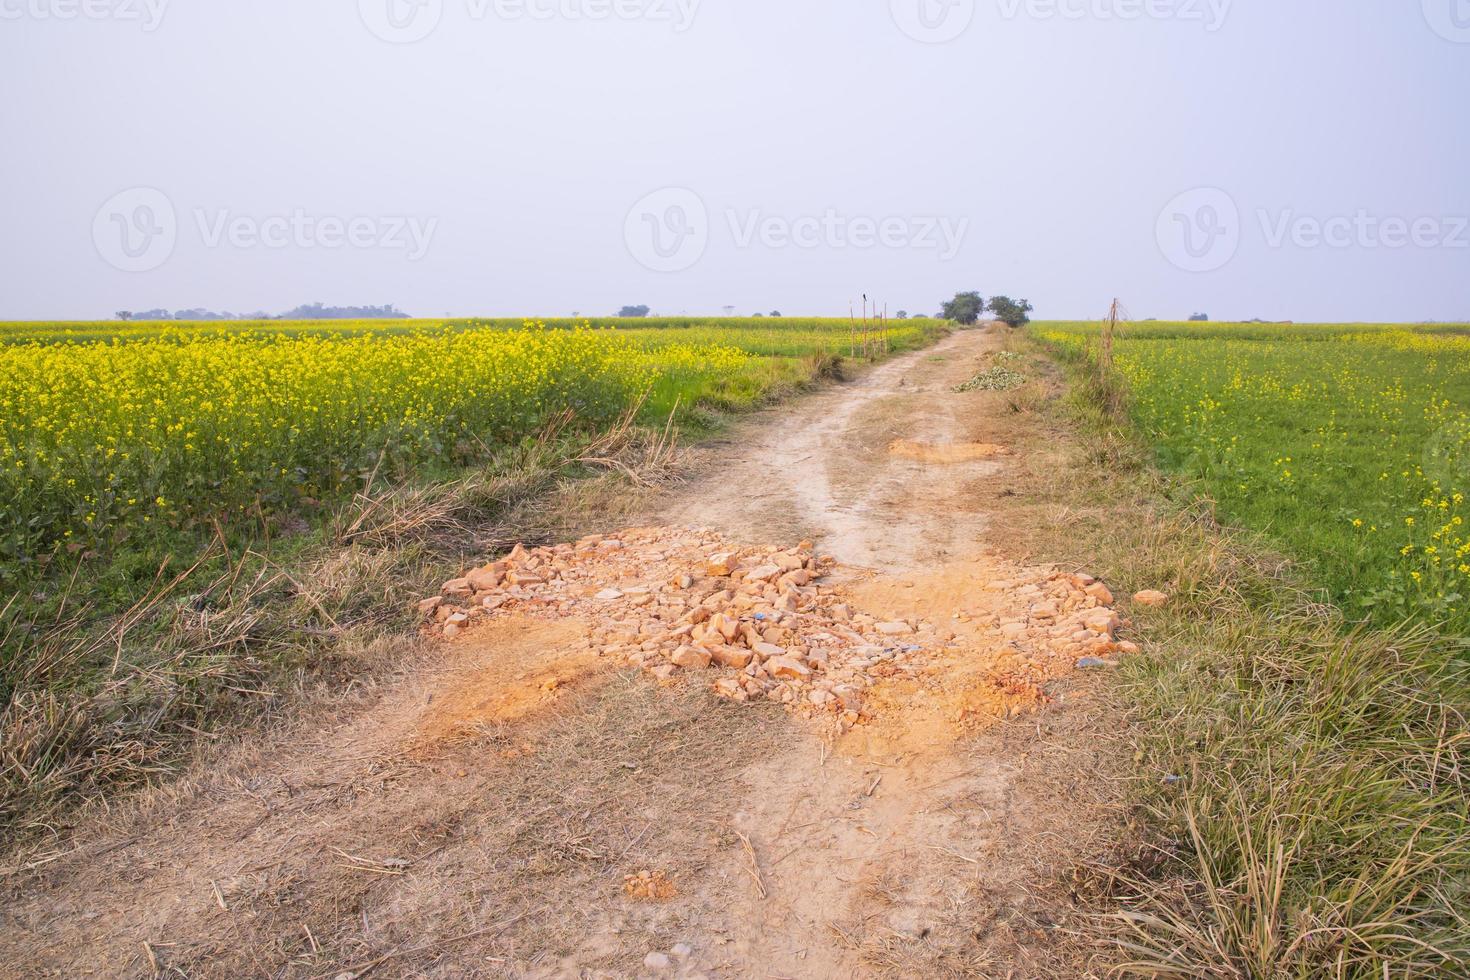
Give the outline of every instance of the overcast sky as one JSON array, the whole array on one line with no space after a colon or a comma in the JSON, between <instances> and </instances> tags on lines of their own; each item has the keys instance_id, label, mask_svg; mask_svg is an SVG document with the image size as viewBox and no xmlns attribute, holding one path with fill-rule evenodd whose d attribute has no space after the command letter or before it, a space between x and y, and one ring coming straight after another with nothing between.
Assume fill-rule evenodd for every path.
<instances>
[{"instance_id":1,"label":"overcast sky","mask_svg":"<svg viewBox=\"0 0 1470 980\"><path fill-rule=\"evenodd\" d=\"M1097 317L1117 295L1134 316L1348 320L1470 319L1470 0L414 0L0 0L0 130L3 134L0 319L93 318L157 307L280 311L307 301L346 305L394 303L416 315L604 315L640 302L660 313L842 314L864 292L896 309L930 313L960 288L1030 297L1040 318Z\"/></svg>"}]
</instances>

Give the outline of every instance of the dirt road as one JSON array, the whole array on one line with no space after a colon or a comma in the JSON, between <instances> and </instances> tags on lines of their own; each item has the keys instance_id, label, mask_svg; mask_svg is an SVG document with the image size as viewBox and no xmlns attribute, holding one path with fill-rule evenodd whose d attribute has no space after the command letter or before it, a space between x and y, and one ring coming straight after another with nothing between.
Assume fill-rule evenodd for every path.
<instances>
[{"instance_id":1,"label":"dirt road","mask_svg":"<svg viewBox=\"0 0 1470 980\"><path fill-rule=\"evenodd\" d=\"M716 458L708 476L688 489L671 508L669 518L674 523L712 526L753 543L811 538L845 564L899 570L922 568L979 551L987 520L986 503L968 490L979 479L997 474L1005 463L999 458L940 464L890 451L896 439L927 448L985 442L986 419L976 417L976 408L988 399L958 394L953 390L977 373L983 355L999 350L1001 339L988 333L962 332L927 351L886 362L860 381L805 399L791 415L778 415L763 428L743 431L709 451Z\"/></svg>"},{"instance_id":2,"label":"dirt road","mask_svg":"<svg viewBox=\"0 0 1470 980\"><path fill-rule=\"evenodd\" d=\"M805 537L837 560L831 585L867 617L922 623L903 667L872 684L860 724L839 726L775 701L716 698L703 674L684 672L661 685L607 657L586 614L511 614L483 618L384 685L348 692L336 712L218 753L193 777L90 823L29 865L7 870L0 913L0 974L16 976L849 977L1086 976L1085 951L1067 937L1065 873L1103 838L1108 804L1091 737L1099 722L1089 679L1073 672L1073 657L1018 653L1016 622L1004 605L1047 574L999 552L988 534L1027 450L1002 393L954 390L988 364L1002 339L969 330L738 427L689 461L692 480L656 500L645 524L703 528L742 545L790 547Z\"/></svg>"}]
</instances>

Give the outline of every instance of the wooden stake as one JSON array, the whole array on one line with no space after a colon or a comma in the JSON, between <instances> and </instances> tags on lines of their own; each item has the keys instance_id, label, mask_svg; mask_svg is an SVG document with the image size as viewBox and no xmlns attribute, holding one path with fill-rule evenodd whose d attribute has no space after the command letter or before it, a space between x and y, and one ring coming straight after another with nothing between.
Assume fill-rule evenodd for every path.
<instances>
[{"instance_id":1,"label":"wooden stake","mask_svg":"<svg viewBox=\"0 0 1470 980\"><path fill-rule=\"evenodd\" d=\"M1102 336L1099 354L1099 371L1101 376L1105 376L1112 370L1114 334L1120 318L1120 302L1115 298L1112 302L1108 316L1103 326Z\"/></svg>"}]
</instances>

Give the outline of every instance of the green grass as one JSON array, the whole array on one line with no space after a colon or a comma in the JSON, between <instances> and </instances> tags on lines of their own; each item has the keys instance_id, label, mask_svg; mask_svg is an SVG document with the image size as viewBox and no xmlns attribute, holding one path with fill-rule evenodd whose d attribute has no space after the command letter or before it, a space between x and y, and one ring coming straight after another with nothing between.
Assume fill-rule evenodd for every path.
<instances>
[{"instance_id":1,"label":"green grass","mask_svg":"<svg viewBox=\"0 0 1470 980\"><path fill-rule=\"evenodd\" d=\"M1470 630L1470 440L1470 329L1462 325L1408 326L1129 323L1119 328L1114 357L1131 418L1165 470L1198 480L1225 523L1257 530L1307 569L1310 577L1350 617L1386 626L1409 618L1462 634ZM1032 335L1069 358L1086 359L1097 344L1099 326L1087 323L1037 323Z\"/></svg>"},{"instance_id":2,"label":"green grass","mask_svg":"<svg viewBox=\"0 0 1470 980\"><path fill-rule=\"evenodd\" d=\"M1203 514L1186 510L1147 515L1111 528L1115 581L1166 585L1177 598L1167 610L1137 613L1149 640L1145 655L1124 665L1119 695L1128 704L1139 762L1133 791L1153 827L1137 861L1115 878L1113 925L1126 962L1143 975L1254 978L1464 976L1470 961L1470 740L1465 736L1470 680L1452 650L1431 632L1350 630L1332 608L1322 606L1252 540L1224 535Z\"/></svg>"},{"instance_id":3,"label":"green grass","mask_svg":"<svg viewBox=\"0 0 1470 980\"><path fill-rule=\"evenodd\" d=\"M1277 978L1459 977L1470 973L1470 667L1429 627L1400 625L1384 629L1351 625L1336 608L1322 603L1310 567L1284 560L1264 534L1217 524L1209 480L1185 468L1155 469L1157 435L1114 407L1118 382L1076 356L1066 359L1070 398L1033 400L1069 429L1076 449L1045 485L1058 519L1047 523L1041 550L1099 573L1124 596L1145 588L1161 588L1174 598L1164 609L1130 609L1144 652L1123 662L1113 700L1128 722L1120 726L1135 761L1131 790L1138 838L1098 869L1098 924L1115 948L1120 975L1258 980Z\"/></svg>"}]
</instances>

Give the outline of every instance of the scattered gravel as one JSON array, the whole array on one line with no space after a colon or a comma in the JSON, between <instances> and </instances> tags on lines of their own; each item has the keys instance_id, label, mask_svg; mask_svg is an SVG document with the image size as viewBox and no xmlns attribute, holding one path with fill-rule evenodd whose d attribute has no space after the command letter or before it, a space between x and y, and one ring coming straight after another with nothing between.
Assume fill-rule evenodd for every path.
<instances>
[{"instance_id":1,"label":"scattered gravel","mask_svg":"<svg viewBox=\"0 0 1470 980\"><path fill-rule=\"evenodd\" d=\"M866 693L882 681L922 675L956 637L921 619L878 618L853 607L837 587L827 584L836 560L816 554L809 541L792 548L735 548L714 532L669 528L646 528L533 550L518 546L506 557L444 584L442 594L418 604L426 619L451 639L482 618L511 615L557 620L574 618L587 622L586 646L602 657L645 670L660 682L673 683L687 676L708 682L717 694L738 701L773 699L798 715L834 715L844 730L864 721ZM1090 576L1033 567L1014 580L986 582L985 591L1001 594L1001 610L987 624L1024 666L1052 656L1076 664L1077 658L1136 652L1134 644L1115 640L1121 623L1108 588Z\"/></svg>"}]
</instances>

